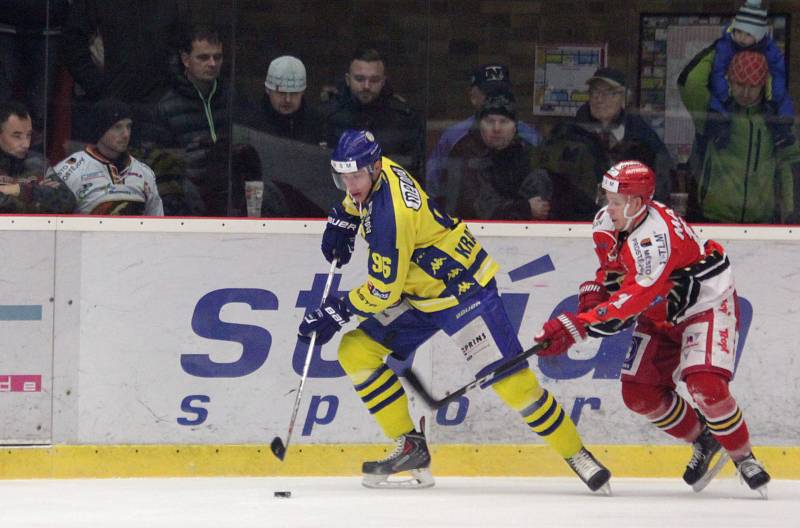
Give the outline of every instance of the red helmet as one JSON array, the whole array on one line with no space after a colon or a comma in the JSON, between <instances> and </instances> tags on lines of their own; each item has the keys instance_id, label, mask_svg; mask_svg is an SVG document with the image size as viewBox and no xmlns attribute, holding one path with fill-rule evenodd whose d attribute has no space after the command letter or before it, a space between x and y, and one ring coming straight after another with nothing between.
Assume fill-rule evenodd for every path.
<instances>
[{"instance_id":1,"label":"red helmet","mask_svg":"<svg viewBox=\"0 0 800 528\"><path fill-rule=\"evenodd\" d=\"M646 202L652 200L655 190L655 175L652 169L639 161L632 160L619 162L606 171L603 176L602 187L605 191L618 193L624 195L640 196L644 198Z\"/></svg>"}]
</instances>

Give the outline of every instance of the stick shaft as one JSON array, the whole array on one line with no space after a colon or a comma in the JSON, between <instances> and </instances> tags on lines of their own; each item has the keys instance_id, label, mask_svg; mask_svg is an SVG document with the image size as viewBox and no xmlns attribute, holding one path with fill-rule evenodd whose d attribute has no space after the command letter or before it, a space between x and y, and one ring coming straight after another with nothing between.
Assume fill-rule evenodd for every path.
<instances>
[{"instance_id":1,"label":"stick shaft","mask_svg":"<svg viewBox=\"0 0 800 528\"><path fill-rule=\"evenodd\" d=\"M444 397L440 399L436 399L427 388L423 385L413 369L409 368L403 376L407 379L412 387L421 397L429 407L436 409L446 406L477 386L487 384L491 384L493 380L515 368L529 358L535 355L544 348L544 344L536 344L536 345L482 375Z\"/></svg>"},{"instance_id":2,"label":"stick shaft","mask_svg":"<svg viewBox=\"0 0 800 528\"><path fill-rule=\"evenodd\" d=\"M301 401L302 392L306 381L317 335L315 331L311 336L304 363L302 375L298 387L291 417L289 422L286 440L284 444L284 448L288 449L295 423ZM322 297L323 304L329 293L338 259L333 259L328 275Z\"/></svg>"}]
</instances>

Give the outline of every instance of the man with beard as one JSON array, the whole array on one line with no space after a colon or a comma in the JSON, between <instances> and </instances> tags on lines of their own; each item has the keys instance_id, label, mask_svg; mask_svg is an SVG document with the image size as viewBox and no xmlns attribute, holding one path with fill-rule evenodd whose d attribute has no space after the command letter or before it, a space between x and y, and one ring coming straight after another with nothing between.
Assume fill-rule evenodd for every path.
<instances>
[{"instance_id":1,"label":"man with beard","mask_svg":"<svg viewBox=\"0 0 800 528\"><path fill-rule=\"evenodd\" d=\"M386 62L382 54L374 48L358 49L352 56L345 78L345 85L340 87L338 95L322 110L326 121L326 137L328 145L336 145L342 133L348 129L368 130L374 134L386 153L417 176L421 176L423 171L425 127L423 120L416 110L411 107L406 100L393 92L386 73Z\"/></svg>"}]
</instances>

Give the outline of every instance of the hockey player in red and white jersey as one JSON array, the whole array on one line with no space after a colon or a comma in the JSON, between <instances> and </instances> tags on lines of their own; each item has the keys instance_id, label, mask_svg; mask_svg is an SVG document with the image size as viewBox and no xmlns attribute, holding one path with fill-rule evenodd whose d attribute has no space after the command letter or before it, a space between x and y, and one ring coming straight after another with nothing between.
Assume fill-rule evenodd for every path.
<instances>
[{"instance_id":1,"label":"hockey player in red and white jersey","mask_svg":"<svg viewBox=\"0 0 800 528\"><path fill-rule=\"evenodd\" d=\"M655 188L655 176L651 168L637 161L622 161L604 173L602 184L609 203L594 217L593 236L600 266L593 281L580 285L578 314L566 312L546 322L535 340L548 345L539 355L558 355L589 336L601 337L615 334L635 322L632 343L624 363L621 377L623 400L629 409L644 416L654 425L668 434L693 444L693 453L682 478L697 491L701 491L731 456L744 482L764 496L770 476L752 453L747 424L728 386L733 376L737 346L739 307L730 263L722 246L712 240L702 241L688 224L671 209L652 200ZM683 381L699 412L676 391L675 378ZM711 460L722 447L717 463L709 470Z\"/></svg>"}]
</instances>

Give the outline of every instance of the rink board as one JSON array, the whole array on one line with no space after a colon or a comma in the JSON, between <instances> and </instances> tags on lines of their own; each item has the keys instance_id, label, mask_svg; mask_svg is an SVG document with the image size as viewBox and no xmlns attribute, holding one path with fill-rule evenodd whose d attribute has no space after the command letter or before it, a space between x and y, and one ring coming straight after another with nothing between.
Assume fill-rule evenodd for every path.
<instances>
[{"instance_id":1,"label":"rink board","mask_svg":"<svg viewBox=\"0 0 800 528\"><path fill-rule=\"evenodd\" d=\"M233 476L359 476L362 462L385 457L394 445L339 444L319 445L291 446L283 463L273 456L268 445L133 445L59 446L32 448L13 448L0 451L0 479L39 478L198 477ZM478 476L561 477L574 475L563 460L549 446L526 444L515 445L485 444L431 444L432 470L436 476ZM680 478L692 452L688 446L590 445L592 452L618 477L663 478ZM755 452L775 479L800 479L800 447L757 446ZM734 475L733 464L729 463L720 475L725 477Z\"/></svg>"},{"instance_id":2,"label":"rink board","mask_svg":"<svg viewBox=\"0 0 800 528\"><path fill-rule=\"evenodd\" d=\"M4 373L41 375L39 392L4 392L0 377L0 407L7 418L1 436L5 444L54 444L53 448L3 451L7 460L30 456L51 467L78 467L93 455L118 450L109 459L84 470L99 473L112 466L119 475L167 468L181 475L181 449L231 453L225 465L270 473L278 470L253 455L275 436L285 435L306 350L296 339L296 327L306 309L319 303L328 268L317 249L324 222L211 219L0 218L0 243L13 248L16 265L0 285L5 306L41 306L41 319L3 322L5 333L15 352L0 359ZM788 228L708 227L702 233L723 243L729 251L743 304L743 325L733 389L746 415L754 442L788 472L786 478L800 478L800 472L783 459L797 452L800 424L795 418L800 398L795 388L800 375L796 354L800 300L796 267L800 259L800 231ZM595 264L588 224L472 224L472 230L501 265L498 286L523 344L527 347L543 321L556 312L574 307L577 284L593 276ZM627 335L586 342L565 356L532 361L531 367L576 422L588 445L643 445L669 460L675 443L624 408L619 393L619 373L627 348ZM308 450L332 450L351 454L327 473L316 456L309 467L325 474L351 474L371 449L382 450L386 444L335 360L338 337L314 352L293 442ZM486 474L488 465L471 462L465 452L499 452L495 466L511 473L528 465L507 453L540 453L541 443L491 392L474 391L448 408L434 414L412 398L412 413L428 417L430 443L443 451L436 458L446 474ZM466 383L471 375L447 340L438 335L419 350L413 366L437 396ZM342 292L365 281L367 256L361 240L350 265L335 274L334 289ZM129 446L140 446L140 458L123 456ZM202 458L193 458L187 473L206 464ZM655 476L660 462L644 465ZM673 456L684 464L688 448Z\"/></svg>"}]
</instances>

